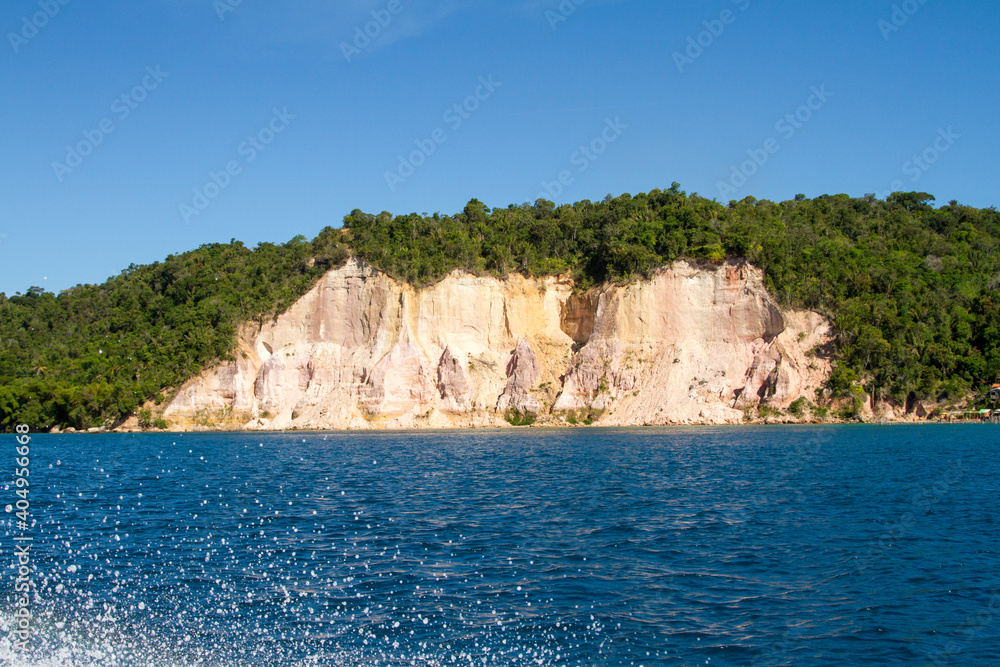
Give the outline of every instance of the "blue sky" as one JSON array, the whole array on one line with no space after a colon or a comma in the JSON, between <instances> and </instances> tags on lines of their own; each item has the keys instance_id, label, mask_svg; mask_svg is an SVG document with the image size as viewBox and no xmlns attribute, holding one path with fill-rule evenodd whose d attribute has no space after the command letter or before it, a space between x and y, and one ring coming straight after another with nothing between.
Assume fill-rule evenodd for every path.
<instances>
[{"instance_id":1,"label":"blue sky","mask_svg":"<svg viewBox=\"0 0 1000 667\"><path fill-rule=\"evenodd\" d=\"M750 195L775 200L844 192L853 195L915 189L974 206L996 206L1000 139L1000 14L990 2L847 0L828 2L721 0L682 3L632 0L374 1L155 0L91 3L75 0L7 0L0 16L0 134L0 290L9 295L35 284L52 291L103 280L133 263L145 263L210 242L281 242L337 225L350 210L454 213L474 196L493 208L545 197L561 203L681 185L686 190L725 202Z\"/></svg>"}]
</instances>

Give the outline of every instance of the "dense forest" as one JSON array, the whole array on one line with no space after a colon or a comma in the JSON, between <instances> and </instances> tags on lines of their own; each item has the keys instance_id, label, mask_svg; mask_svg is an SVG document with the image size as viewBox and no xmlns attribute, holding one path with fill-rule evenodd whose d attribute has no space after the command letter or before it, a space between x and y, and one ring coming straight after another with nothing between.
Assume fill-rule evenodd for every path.
<instances>
[{"instance_id":1,"label":"dense forest","mask_svg":"<svg viewBox=\"0 0 1000 667\"><path fill-rule=\"evenodd\" d=\"M132 266L100 285L81 285L56 295L32 286L25 295L0 296L0 427L10 431L17 422L36 428L67 425L79 429L114 424L130 416L147 400L164 401L163 392L200 372L204 366L233 354L238 327L248 321L262 322L286 309L329 269L345 261L348 252L339 243L341 232L329 227L310 243L300 236L283 245L263 243L252 250L235 240L229 244L212 244L150 265ZM144 425L150 425L151 416L143 411Z\"/></svg>"},{"instance_id":2,"label":"dense forest","mask_svg":"<svg viewBox=\"0 0 1000 667\"><path fill-rule=\"evenodd\" d=\"M937 208L927 193L894 193L885 202L874 197L824 196L775 203L750 197L725 204L684 193L676 183L666 190L559 206L546 200L491 210L475 199L456 215L367 214L357 209L344 218L344 231L327 228L312 243L298 237L283 245L262 244L251 250L238 243L208 245L152 265L132 267L100 286L80 286L56 296L32 287L26 295L0 298L0 424L69 425L79 428L119 422L147 400L164 400L163 393L214 361L232 354L238 325L276 316L350 252L394 277L418 285L432 284L456 268L479 274L573 275L581 289L603 282L636 280L681 257L714 262L742 257L764 270L768 287L783 305L819 310L834 322L836 367L827 387L832 395L847 397L862 390L897 405L918 399L957 401L1000 377L1000 212L951 203Z\"/></svg>"},{"instance_id":3,"label":"dense forest","mask_svg":"<svg viewBox=\"0 0 1000 667\"><path fill-rule=\"evenodd\" d=\"M953 202L936 209L929 193L893 193L885 202L870 195L859 199L843 195L797 198L779 203L749 197L724 204L685 193L676 182L669 190L559 206L547 201L491 211L475 199L458 216L370 215L355 211L345 218L354 252L397 277L420 285L435 281L454 268L500 276L514 270L533 275L571 273L582 288L605 280L626 281L645 276L680 257L715 261L742 257L765 271L767 287L783 305L818 310L832 319L837 331L835 355L839 361L828 385L835 396L856 396L858 389L899 406L916 399L958 400L1000 375L1000 301L996 289L1000 280L1000 214L994 209L976 209Z\"/></svg>"}]
</instances>

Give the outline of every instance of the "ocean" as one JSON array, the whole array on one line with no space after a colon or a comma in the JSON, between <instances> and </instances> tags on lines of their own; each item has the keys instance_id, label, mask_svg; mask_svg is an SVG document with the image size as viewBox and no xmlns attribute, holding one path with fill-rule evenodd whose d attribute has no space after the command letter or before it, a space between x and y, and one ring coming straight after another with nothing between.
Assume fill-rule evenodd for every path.
<instances>
[{"instance_id":1,"label":"ocean","mask_svg":"<svg viewBox=\"0 0 1000 667\"><path fill-rule=\"evenodd\" d=\"M976 425L518 429L414 432L32 435L30 443L30 522L19 526L15 435L0 435L4 573L0 598L0 664L49 666L468 665L714 665L1000 665L1000 462L1000 428ZM30 562L27 642L16 648L19 559Z\"/></svg>"}]
</instances>

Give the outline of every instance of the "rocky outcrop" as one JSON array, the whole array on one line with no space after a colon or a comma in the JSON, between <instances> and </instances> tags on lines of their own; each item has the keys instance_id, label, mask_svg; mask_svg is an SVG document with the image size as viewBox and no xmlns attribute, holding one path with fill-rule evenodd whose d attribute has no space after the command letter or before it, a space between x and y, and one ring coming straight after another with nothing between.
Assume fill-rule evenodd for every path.
<instances>
[{"instance_id":1,"label":"rocky outcrop","mask_svg":"<svg viewBox=\"0 0 1000 667\"><path fill-rule=\"evenodd\" d=\"M807 351L826 342L830 327L817 315L810 313L783 313L763 288L760 273L748 266L727 264L715 269L700 268L681 262L647 281L622 287L613 286L596 289L593 334L571 363L555 410L582 410L603 412L601 422L610 425L688 423L742 423L744 409L762 404L783 409L800 396L814 397L815 389L823 383L830 369L824 361L807 358Z\"/></svg>"},{"instance_id":2,"label":"rocky outcrop","mask_svg":"<svg viewBox=\"0 0 1000 667\"><path fill-rule=\"evenodd\" d=\"M504 411L509 409L524 412L539 412L539 402L531 393L540 375L538 360L526 338L521 338L512 354L506 370L508 380L504 389L497 402L497 411Z\"/></svg>"},{"instance_id":3,"label":"rocky outcrop","mask_svg":"<svg viewBox=\"0 0 1000 667\"><path fill-rule=\"evenodd\" d=\"M442 400L441 409L452 413L467 412L472 409L474 394L472 385L464 368L457 358L451 353L450 349L446 347L439 361L437 371L437 387Z\"/></svg>"},{"instance_id":4,"label":"rocky outcrop","mask_svg":"<svg viewBox=\"0 0 1000 667\"><path fill-rule=\"evenodd\" d=\"M397 282L355 259L330 273L274 322L242 333L237 358L185 383L163 414L177 428L333 429L478 426L504 425L507 410L536 413L539 423L558 422L580 415L606 425L743 422L745 409L766 405L783 409L801 395L811 399L830 371L829 363L809 352L829 341L829 324L816 313L781 311L764 288L760 272L745 264L697 266L681 261L646 280L627 285L603 285L580 294L568 278L528 279L514 274L503 280L454 272L436 285L419 290Z\"/></svg>"}]
</instances>

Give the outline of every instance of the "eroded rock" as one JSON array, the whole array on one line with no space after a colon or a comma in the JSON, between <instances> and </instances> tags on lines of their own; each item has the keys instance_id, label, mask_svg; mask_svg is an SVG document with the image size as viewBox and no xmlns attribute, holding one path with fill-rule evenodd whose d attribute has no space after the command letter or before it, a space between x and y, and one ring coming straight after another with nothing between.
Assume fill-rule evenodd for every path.
<instances>
[{"instance_id":1,"label":"eroded rock","mask_svg":"<svg viewBox=\"0 0 1000 667\"><path fill-rule=\"evenodd\" d=\"M508 409L538 413L540 420L560 420L566 412L584 410L604 424L621 425L742 422L744 409L764 404L783 409L801 395L811 399L830 371L829 362L811 352L830 340L830 325L817 313L782 311L764 288L761 272L746 264L696 265L680 261L647 280L627 285L604 285L574 295L572 281L557 278L531 279L515 274L503 280L454 272L434 285L417 291L354 259L326 275L275 322L243 329L236 360L211 369L184 384L163 415L175 428L389 428L505 425L504 414Z\"/></svg>"}]
</instances>

